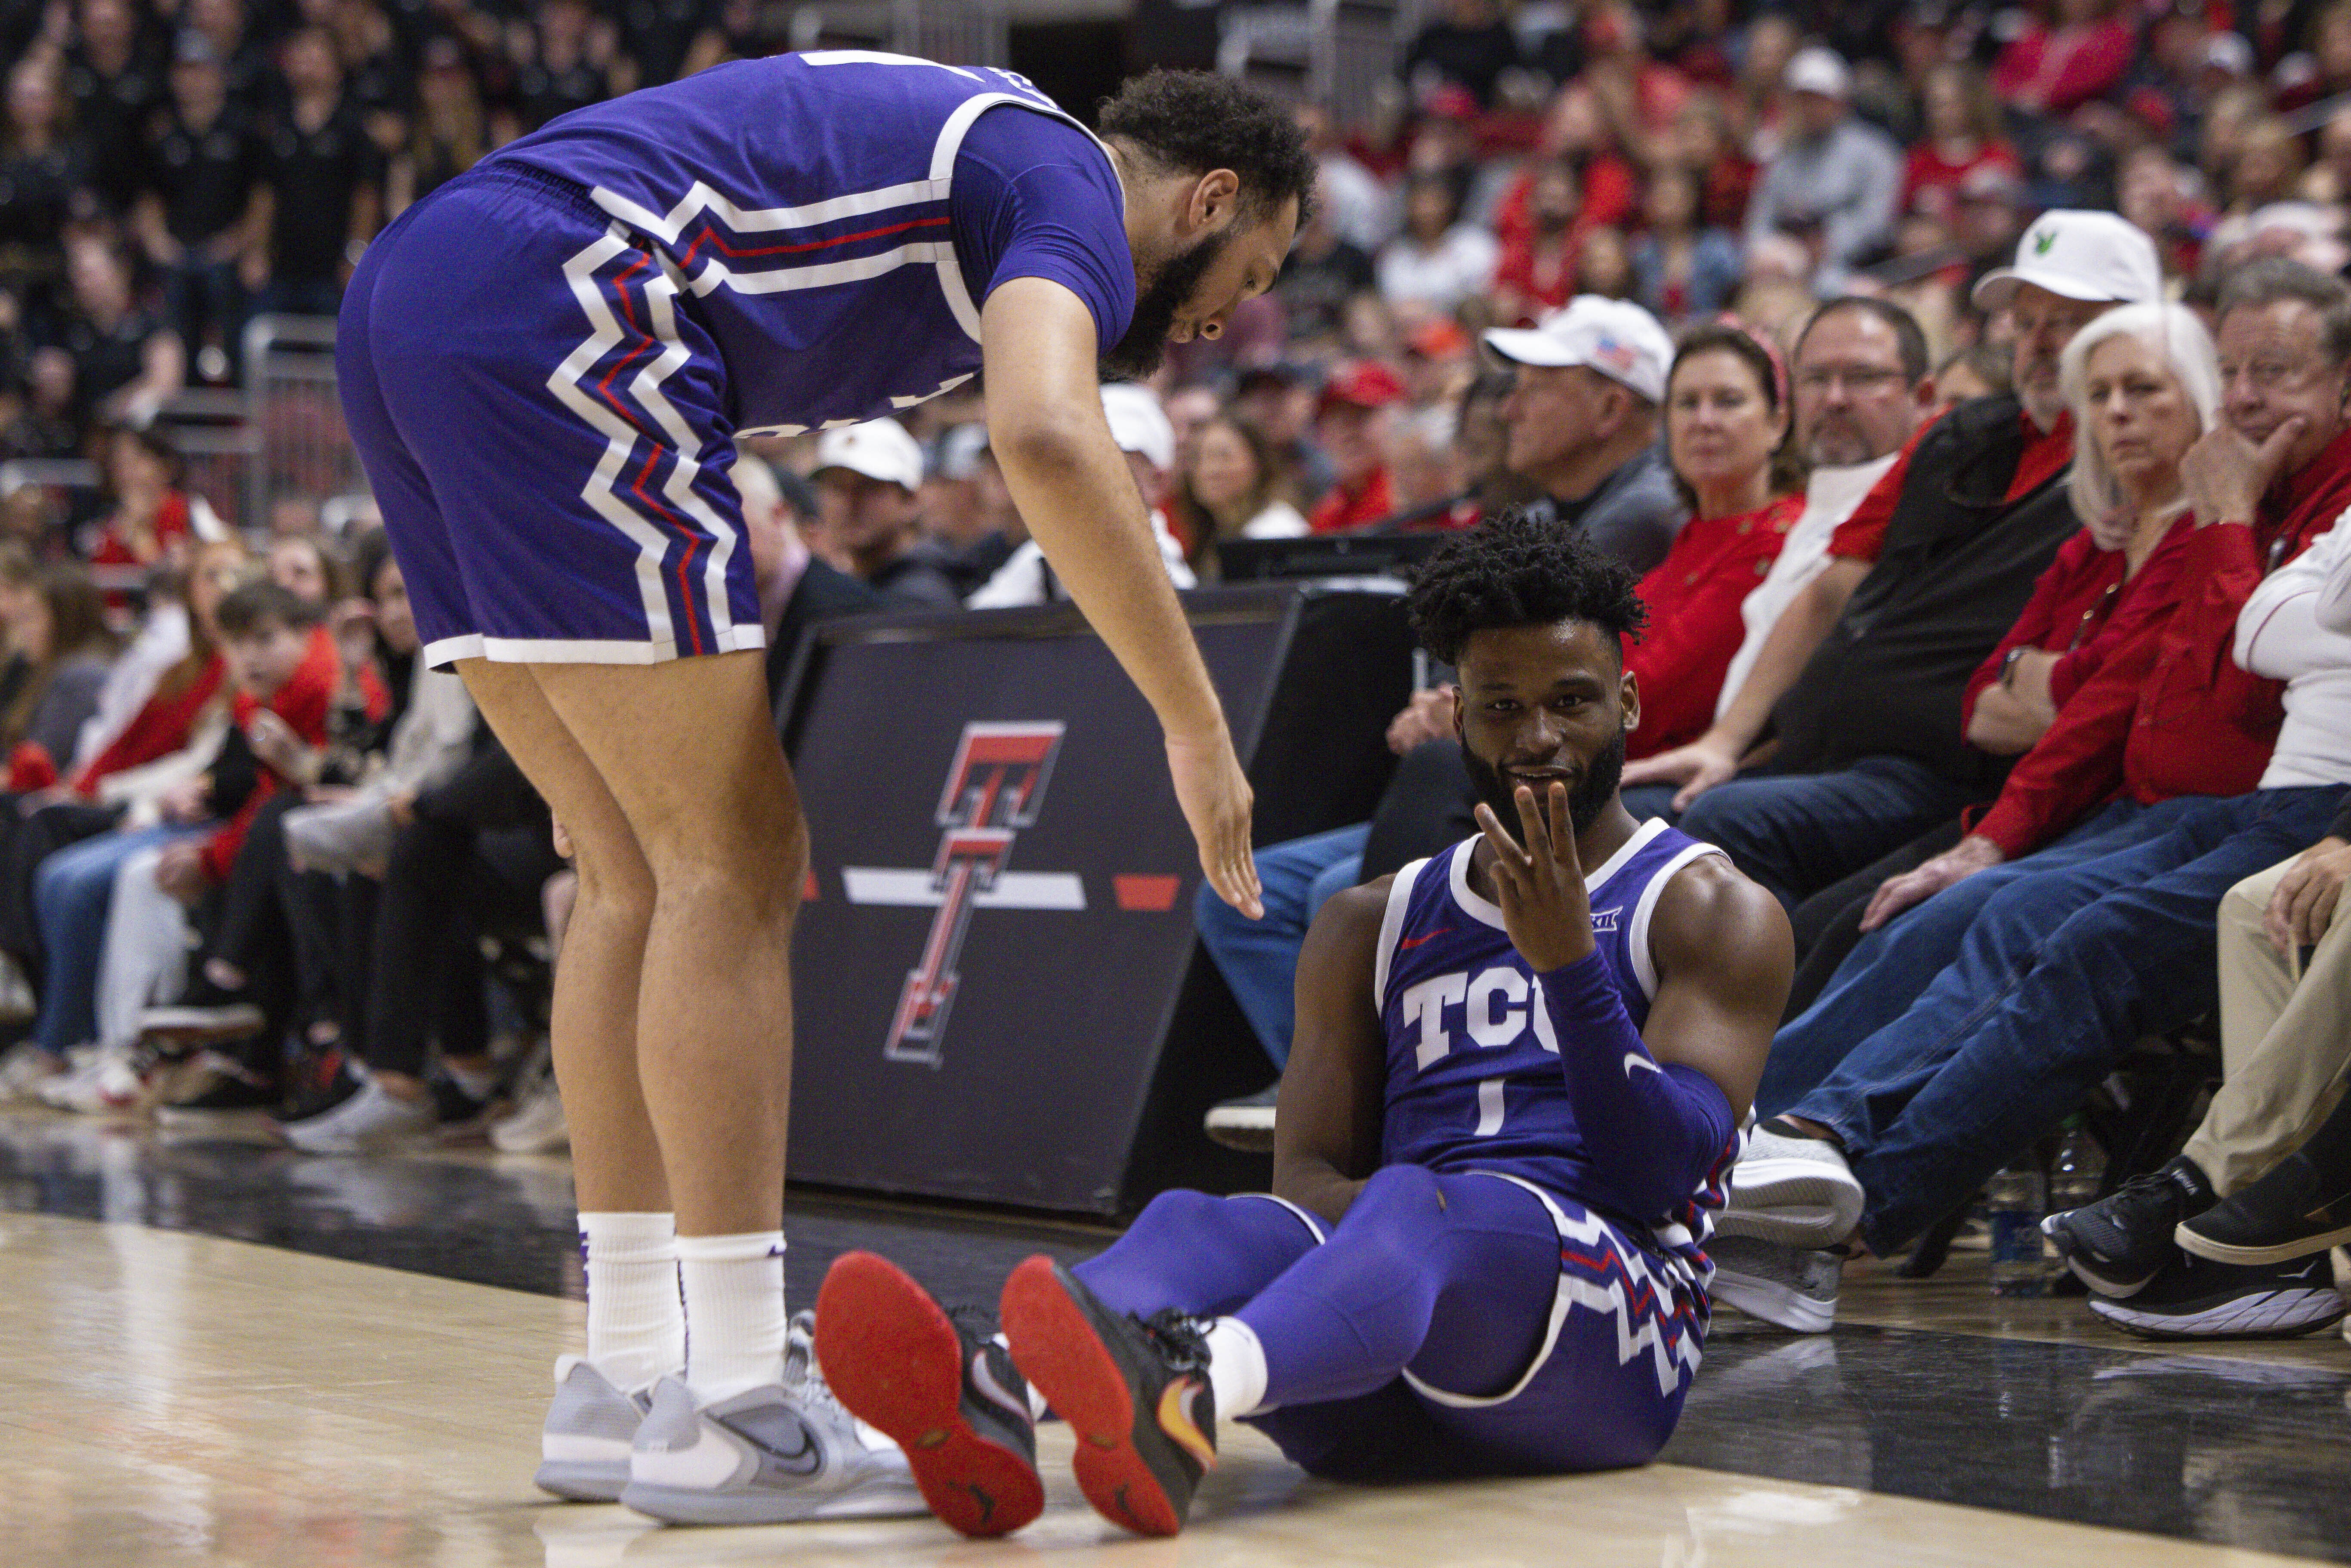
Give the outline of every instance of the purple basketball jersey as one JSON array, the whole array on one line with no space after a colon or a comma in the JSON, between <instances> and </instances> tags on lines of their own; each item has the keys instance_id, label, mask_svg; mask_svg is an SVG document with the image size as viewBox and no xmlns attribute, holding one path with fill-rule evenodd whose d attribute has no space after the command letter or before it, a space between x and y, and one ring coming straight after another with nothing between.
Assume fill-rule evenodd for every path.
<instances>
[{"instance_id":1,"label":"purple basketball jersey","mask_svg":"<svg viewBox=\"0 0 2351 1568\"><path fill-rule=\"evenodd\" d=\"M822 51L735 62L568 114L492 154L485 167L522 164L582 186L597 207L656 249L674 285L693 300L726 365L736 435L790 434L893 414L967 382L980 367L979 311L959 267L951 232L950 198L957 151L978 116L998 106L1018 106L1088 131L1017 74L991 68L964 68L869 51ZM1109 153L1093 142L1106 200L1123 204Z\"/></svg>"},{"instance_id":2,"label":"purple basketball jersey","mask_svg":"<svg viewBox=\"0 0 2351 1568\"><path fill-rule=\"evenodd\" d=\"M1467 874L1475 837L1396 872L1378 945L1375 993L1388 1048L1382 1163L1418 1165L1439 1172L1481 1170L1508 1174L1649 1229L1664 1249L1693 1252L1710 1232L1708 1212L1721 1204L1719 1174L1670 1215L1623 1215L1594 1172L1569 1103L1561 1056L1534 971L1511 944L1499 906L1472 891ZM1636 1029L1645 1024L1657 983L1647 939L1654 906L1673 874L1698 856L1721 852L1655 820L1644 822L1614 857L1585 878L1595 940Z\"/></svg>"}]
</instances>

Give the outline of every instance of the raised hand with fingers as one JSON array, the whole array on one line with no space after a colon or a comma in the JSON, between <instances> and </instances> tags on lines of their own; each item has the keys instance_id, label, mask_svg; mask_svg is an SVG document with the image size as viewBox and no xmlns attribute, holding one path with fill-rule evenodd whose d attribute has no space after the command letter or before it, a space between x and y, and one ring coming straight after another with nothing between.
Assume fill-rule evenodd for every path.
<instances>
[{"instance_id":1,"label":"raised hand with fingers","mask_svg":"<svg viewBox=\"0 0 2351 1568\"><path fill-rule=\"evenodd\" d=\"M1540 809L1532 788L1520 784L1513 794L1525 846L1512 837L1489 805L1479 803L1475 817L1493 852L1492 879L1513 946L1539 974L1573 965L1595 950L1590 907L1578 854L1566 784L1553 781Z\"/></svg>"}]
</instances>

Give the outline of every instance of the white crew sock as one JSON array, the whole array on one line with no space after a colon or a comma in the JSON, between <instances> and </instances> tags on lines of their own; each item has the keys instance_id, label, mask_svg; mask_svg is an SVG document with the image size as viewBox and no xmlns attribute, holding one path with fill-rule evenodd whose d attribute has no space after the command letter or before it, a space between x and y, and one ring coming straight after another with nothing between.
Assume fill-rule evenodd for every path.
<instances>
[{"instance_id":1,"label":"white crew sock","mask_svg":"<svg viewBox=\"0 0 2351 1568\"><path fill-rule=\"evenodd\" d=\"M588 1361L624 1393L641 1392L662 1376L680 1373L684 1365L684 1316L679 1295L674 1214L642 1212L582 1212L578 1216L588 1290Z\"/></svg>"},{"instance_id":2,"label":"white crew sock","mask_svg":"<svg viewBox=\"0 0 2351 1568\"><path fill-rule=\"evenodd\" d=\"M782 1383L788 1322L784 1288L784 1235L778 1231L676 1238L686 1328L686 1381L699 1405L711 1405L757 1387Z\"/></svg>"},{"instance_id":3,"label":"white crew sock","mask_svg":"<svg viewBox=\"0 0 2351 1568\"><path fill-rule=\"evenodd\" d=\"M1262 1345L1253 1330L1236 1318L1225 1317L1210 1321L1204 1333L1210 1356L1208 1375L1214 1396L1217 1419L1221 1423L1256 1413L1263 1402L1270 1376Z\"/></svg>"}]
</instances>

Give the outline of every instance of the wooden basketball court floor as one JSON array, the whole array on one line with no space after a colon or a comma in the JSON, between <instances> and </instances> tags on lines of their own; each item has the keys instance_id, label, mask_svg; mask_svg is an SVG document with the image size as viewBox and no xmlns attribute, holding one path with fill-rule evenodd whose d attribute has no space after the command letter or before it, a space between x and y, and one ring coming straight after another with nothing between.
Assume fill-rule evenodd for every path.
<instances>
[{"instance_id":1,"label":"wooden basketball court floor","mask_svg":"<svg viewBox=\"0 0 2351 1568\"><path fill-rule=\"evenodd\" d=\"M1980 1256L1960 1255L1931 1282L1849 1270L1841 1328L1826 1338L1785 1337L1723 1312L1681 1427L1661 1463L1638 1471L1545 1480L1354 1490L1306 1480L1253 1433L1233 1428L1185 1536L1144 1542L1098 1521L1066 1479L1064 1429L1042 1431L1051 1501L1046 1517L1007 1543L967 1543L925 1520L724 1531L662 1530L618 1508L555 1504L529 1485L552 1358L575 1344L582 1317L567 1163L471 1151L354 1161L300 1157L254 1134L193 1136L0 1111L0 1568L175 1568L182 1564L393 1565L1040 1564L1477 1568L1524 1563L1649 1568L1830 1568L1878 1564L2210 1568L2351 1556L2351 1349L2333 1333L2282 1344L2166 1349L2109 1334L2074 1299L1998 1302L1986 1292ZM806 1304L831 1258L852 1245L889 1251L949 1299L987 1299L1005 1268L1032 1249L1076 1259L1104 1244L1106 1230L794 1197L790 1292Z\"/></svg>"}]
</instances>

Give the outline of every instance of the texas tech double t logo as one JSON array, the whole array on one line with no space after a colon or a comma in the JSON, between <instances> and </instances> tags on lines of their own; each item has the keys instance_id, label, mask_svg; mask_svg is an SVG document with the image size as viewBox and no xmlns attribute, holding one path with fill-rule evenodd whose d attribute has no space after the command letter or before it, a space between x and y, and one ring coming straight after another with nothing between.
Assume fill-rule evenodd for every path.
<instances>
[{"instance_id":1,"label":"texas tech double t logo","mask_svg":"<svg viewBox=\"0 0 2351 1568\"><path fill-rule=\"evenodd\" d=\"M886 1059L940 1064L944 1032L959 978L956 968L977 894L991 889L1008 859L1018 830L1034 824L1065 727L1061 722L975 723L966 725L935 817L943 832L930 874L940 901L917 967L908 973L884 1048Z\"/></svg>"}]
</instances>

